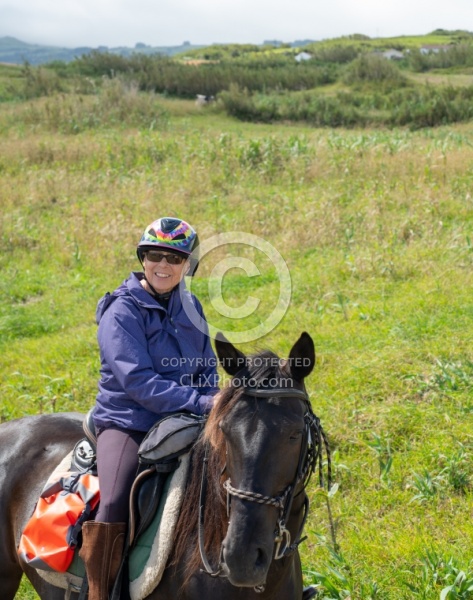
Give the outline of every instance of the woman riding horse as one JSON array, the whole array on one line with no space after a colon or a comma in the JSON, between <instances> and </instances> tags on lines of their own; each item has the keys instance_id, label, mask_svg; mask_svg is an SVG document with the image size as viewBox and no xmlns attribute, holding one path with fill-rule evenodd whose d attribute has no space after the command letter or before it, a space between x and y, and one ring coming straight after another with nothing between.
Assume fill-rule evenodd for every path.
<instances>
[{"instance_id":1,"label":"woman riding horse","mask_svg":"<svg viewBox=\"0 0 473 600\"><path fill-rule=\"evenodd\" d=\"M216 359L209 340L205 319L200 302L185 288L184 275L193 275L198 265L195 255L198 242L196 231L186 222L180 219L165 217L155 221L146 228L136 249L144 272L134 272L111 294L106 293L97 306L98 335L101 363L101 375L93 418L97 434L97 460L101 499L95 521L87 521L83 527L83 542L80 555L84 561L89 585L89 600L106 600L117 574L123 550L129 512L128 504L130 491L138 466L137 450L146 433L157 420L169 413L187 411L200 415L210 411L217 388ZM196 310L200 322L198 328L190 317Z\"/></svg>"},{"instance_id":2,"label":"woman riding horse","mask_svg":"<svg viewBox=\"0 0 473 600\"><path fill-rule=\"evenodd\" d=\"M308 512L308 498L305 490L312 473L319 471L319 484L322 485L322 466L326 460L329 488L330 484L330 457L325 436L304 387L304 381L315 365L314 342L304 332L290 351L288 360L279 359L273 352L265 351L246 357L230 344L217 337L215 346L218 356L232 380L219 394L201 437L192 452L192 467L182 512L174 536L176 544L157 587L140 590L140 597L149 600L218 600L307 600L315 594L314 588L304 589L299 549ZM22 560L17 551L21 534L33 511L39 495L51 473L83 436L82 426L83 416L77 413L54 413L26 417L0 423L0 600L14 600L23 572L28 576L41 600L64 600L66 587L76 600L75 583L66 574L54 573L54 582L45 579L43 573ZM322 454L323 445L327 450L325 459ZM102 558L97 552L96 559L99 564Z\"/></svg>"}]
</instances>

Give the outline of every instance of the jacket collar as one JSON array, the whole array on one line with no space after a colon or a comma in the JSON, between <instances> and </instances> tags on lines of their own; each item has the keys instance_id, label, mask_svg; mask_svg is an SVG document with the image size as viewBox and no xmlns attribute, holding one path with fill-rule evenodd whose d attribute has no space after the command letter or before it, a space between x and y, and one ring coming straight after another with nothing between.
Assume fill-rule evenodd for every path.
<instances>
[{"instance_id":1,"label":"jacket collar","mask_svg":"<svg viewBox=\"0 0 473 600\"><path fill-rule=\"evenodd\" d=\"M179 310L182 305L182 294L188 295L188 291L186 287L184 279L181 282L177 287L172 290L170 297L167 311L152 295L143 288L141 282L144 278L144 274L141 272L132 272L131 275L125 283L128 292L140 306L151 309L155 309L162 310L166 312L174 314Z\"/></svg>"}]
</instances>

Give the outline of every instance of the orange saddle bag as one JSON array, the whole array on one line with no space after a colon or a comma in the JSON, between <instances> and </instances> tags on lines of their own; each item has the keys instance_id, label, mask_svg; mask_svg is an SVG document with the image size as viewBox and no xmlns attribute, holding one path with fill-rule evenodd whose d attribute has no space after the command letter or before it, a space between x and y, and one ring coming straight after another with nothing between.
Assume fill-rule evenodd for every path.
<instances>
[{"instance_id":1,"label":"orange saddle bag","mask_svg":"<svg viewBox=\"0 0 473 600\"><path fill-rule=\"evenodd\" d=\"M90 473L55 473L47 483L41 494L34 511L21 536L18 552L22 561L35 568L52 571L66 572L71 563L78 543L78 538L83 522L89 519L92 512L96 507L100 497L98 477Z\"/></svg>"}]
</instances>

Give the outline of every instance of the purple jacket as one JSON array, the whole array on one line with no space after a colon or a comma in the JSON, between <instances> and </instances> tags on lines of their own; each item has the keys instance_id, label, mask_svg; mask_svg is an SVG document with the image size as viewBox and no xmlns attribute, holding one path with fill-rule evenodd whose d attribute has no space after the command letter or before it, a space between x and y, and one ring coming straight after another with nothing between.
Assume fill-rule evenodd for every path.
<instances>
[{"instance_id":1,"label":"purple jacket","mask_svg":"<svg viewBox=\"0 0 473 600\"><path fill-rule=\"evenodd\" d=\"M107 293L98 303L96 314L101 363L101 375L93 420L98 427L117 426L126 429L148 431L155 422L166 414L181 411L203 414L209 411L213 402L212 396L218 391L217 362L207 334L208 330L200 303L185 287L184 282L172 292L167 309L161 306L141 285L142 273L133 273L111 294ZM188 315L193 313L193 324ZM195 324L197 318L199 329Z\"/></svg>"}]
</instances>

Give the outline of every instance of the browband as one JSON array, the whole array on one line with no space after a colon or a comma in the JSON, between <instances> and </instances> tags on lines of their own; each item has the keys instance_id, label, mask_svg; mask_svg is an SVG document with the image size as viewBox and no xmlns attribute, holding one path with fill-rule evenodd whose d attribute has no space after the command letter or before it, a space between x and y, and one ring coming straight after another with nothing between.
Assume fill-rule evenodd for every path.
<instances>
[{"instance_id":1,"label":"browband","mask_svg":"<svg viewBox=\"0 0 473 600\"><path fill-rule=\"evenodd\" d=\"M251 396L258 398L270 398L275 396L282 397L291 397L300 399L305 401L309 400L308 394L304 390L300 390L295 388L243 388L245 394Z\"/></svg>"}]
</instances>

